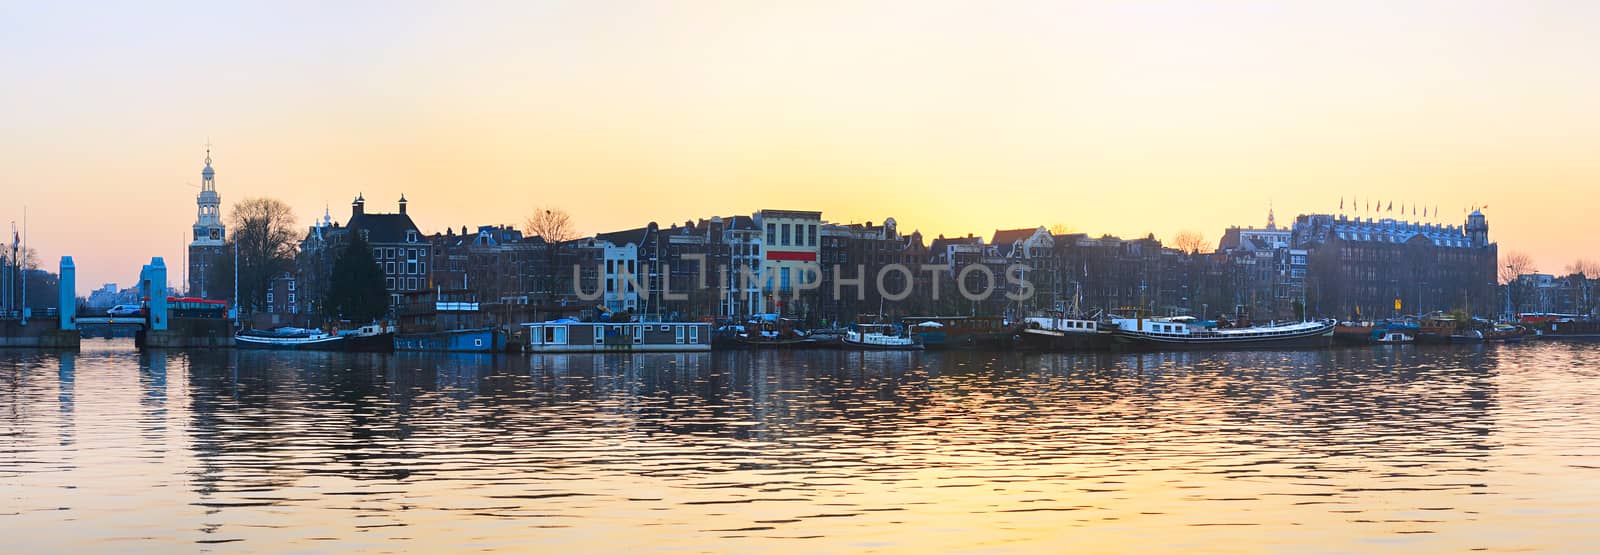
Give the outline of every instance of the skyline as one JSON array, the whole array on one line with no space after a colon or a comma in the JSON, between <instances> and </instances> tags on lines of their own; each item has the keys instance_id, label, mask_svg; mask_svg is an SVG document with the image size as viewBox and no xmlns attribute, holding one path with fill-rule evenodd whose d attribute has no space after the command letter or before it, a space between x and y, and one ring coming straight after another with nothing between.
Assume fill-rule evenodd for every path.
<instances>
[{"instance_id":1,"label":"skyline","mask_svg":"<svg viewBox=\"0 0 1600 555\"><path fill-rule=\"evenodd\" d=\"M1285 225L1299 213L1336 213L1340 197L1438 205L1442 222L1459 226L1469 205L1487 205L1492 238L1505 251L1528 251L1542 272L1555 273L1577 259L1600 257L1581 231L1600 167L1591 154L1600 141L1600 62L1587 56L1600 42L1583 28L1600 6L1552 4L1433 3L1314 6L1159 4L1008 4L992 10L954 4L757 6L477 5L449 10L421 4L102 6L94 11L41 5L0 6L0 69L16 80L0 93L13 133L0 141L0 184L9 199L0 221L17 219L28 205L31 243L47 270L64 254L76 257L82 293L110 280L125 285L152 255L177 264L192 222L204 142L211 137L224 210L246 197L273 196L288 202L306 227L327 207L342 222L356 193L386 213L403 192L419 225L427 233L461 225L520 224L536 205L564 207L584 234L773 208L820 210L828 220L845 223L892 218L930 238L1060 223L1079 232L1170 239L1178 230L1199 230L1213 246L1229 225L1261 226L1271 205Z\"/></svg>"}]
</instances>

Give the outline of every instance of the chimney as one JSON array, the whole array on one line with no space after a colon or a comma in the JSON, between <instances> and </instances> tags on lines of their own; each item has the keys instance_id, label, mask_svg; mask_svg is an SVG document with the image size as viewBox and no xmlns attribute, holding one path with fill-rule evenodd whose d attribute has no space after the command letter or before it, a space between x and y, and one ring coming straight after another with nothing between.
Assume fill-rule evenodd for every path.
<instances>
[{"instance_id":1,"label":"chimney","mask_svg":"<svg viewBox=\"0 0 1600 555\"><path fill-rule=\"evenodd\" d=\"M364 214L364 198L359 193L352 203L352 216Z\"/></svg>"},{"instance_id":2,"label":"chimney","mask_svg":"<svg viewBox=\"0 0 1600 555\"><path fill-rule=\"evenodd\" d=\"M407 213L407 200L403 193L398 202L399 214L403 215Z\"/></svg>"}]
</instances>

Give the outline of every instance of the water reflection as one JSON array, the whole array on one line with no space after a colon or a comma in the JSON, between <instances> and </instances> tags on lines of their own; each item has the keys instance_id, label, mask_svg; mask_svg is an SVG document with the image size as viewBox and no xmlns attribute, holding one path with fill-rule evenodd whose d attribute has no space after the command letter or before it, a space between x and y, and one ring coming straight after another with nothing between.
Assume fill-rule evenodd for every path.
<instances>
[{"instance_id":1,"label":"water reflection","mask_svg":"<svg viewBox=\"0 0 1600 555\"><path fill-rule=\"evenodd\" d=\"M1278 551L1549 549L1595 540L1597 466L1600 426L1591 418L1600 400L1593 360L1600 346L1560 344L1277 352L1044 355L975 353L803 351L559 356L285 353L245 351L134 352L109 341L77 353L0 352L0 414L10 414L0 484L17 503L0 525L29 532L19 550L184 551L186 543L246 551L527 550L530 545L565 551L796 551L976 549L991 551L1235 551L1242 544ZM87 533L67 528L62 515L102 525Z\"/></svg>"}]
</instances>

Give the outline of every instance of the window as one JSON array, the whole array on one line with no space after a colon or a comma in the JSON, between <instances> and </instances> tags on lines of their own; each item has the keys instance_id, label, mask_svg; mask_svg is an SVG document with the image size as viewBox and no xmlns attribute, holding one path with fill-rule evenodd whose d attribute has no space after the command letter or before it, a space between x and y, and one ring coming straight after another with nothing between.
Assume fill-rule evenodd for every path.
<instances>
[{"instance_id":1,"label":"window","mask_svg":"<svg viewBox=\"0 0 1600 555\"><path fill-rule=\"evenodd\" d=\"M296 281L291 280L287 282L287 289L292 292L296 290Z\"/></svg>"},{"instance_id":2,"label":"window","mask_svg":"<svg viewBox=\"0 0 1600 555\"><path fill-rule=\"evenodd\" d=\"M808 246L817 246L817 226L814 224L807 224L808 236Z\"/></svg>"},{"instance_id":3,"label":"window","mask_svg":"<svg viewBox=\"0 0 1600 555\"><path fill-rule=\"evenodd\" d=\"M777 244L776 225L777 224L769 223L766 226L766 243L771 244Z\"/></svg>"},{"instance_id":4,"label":"window","mask_svg":"<svg viewBox=\"0 0 1600 555\"><path fill-rule=\"evenodd\" d=\"M781 225L781 245L787 246L791 245L791 227L787 224Z\"/></svg>"},{"instance_id":5,"label":"window","mask_svg":"<svg viewBox=\"0 0 1600 555\"><path fill-rule=\"evenodd\" d=\"M395 262L386 262L385 265L385 273L391 275L395 273Z\"/></svg>"},{"instance_id":6,"label":"window","mask_svg":"<svg viewBox=\"0 0 1600 555\"><path fill-rule=\"evenodd\" d=\"M417 232L414 230L407 230L407 242L413 243L417 242Z\"/></svg>"},{"instance_id":7,"label":"window","mask_svg":"<svg viewBox=\"0 0 1600 555\"><path fill-rule=\"evenodd\" d=\"M266 296L266 301L270 306L274 301L274 297L273 293L269 291Z\"/></svg>"},{"instance_id":8,"label":"window","mask_svg":"<svg viewBox=\"0 0 1600 555\"><path fill-rule=\"evenodd\" d=\"M684 343L685 336L684 329L685 326L681 325L677 325L675 328L675 337L676 343L680 344Z\"/></svg>"},{"instance_id":9,"label":"window","mask_svg":"<svg viewBox=\"0 0 1600 555\"><path fill-rule=\"evenodd\" d=\"M395 278L391 277L386 278L386 288L390 290L394 290L394 284Z\"/></svg>"},{"instance_id":10,"label":"window","mask_svg":"<svg viewBox=\"0 0 1600 555\"><path fill-rule=\"evenodd\" d=\"M383 258L383 253L382 249L375 248L373 251L373 256L375 259L379 259Z\"/></svg>"},{"instance_id":11,"label":"window","mask_svg":"<svg viewBox=\"0 0 1600 555\"><path fill-rule=\"evenodd\" d=\"M385 258L391 259L396 258L396 253L394 248L385 248Z\"/></svg>"},{"instance_id":12,"label":"window","mask_svg":"<svg viewBox=\"0 0 1600 555\"><path fill-rule=\"evenodd\" d=\"M296 304L296 296L293 292L288 295L288 302L291 306Z\"/></svg>"}]
</instances>

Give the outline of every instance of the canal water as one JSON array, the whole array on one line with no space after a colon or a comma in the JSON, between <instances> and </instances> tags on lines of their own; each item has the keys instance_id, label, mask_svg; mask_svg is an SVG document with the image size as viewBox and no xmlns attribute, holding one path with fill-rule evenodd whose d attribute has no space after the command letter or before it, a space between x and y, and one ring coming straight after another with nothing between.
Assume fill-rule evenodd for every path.
<instances>
[{"instance_id":1,"label":"canal water","mask_svg":"<svg viewBox=\"0 0 1600 555\"><path fill-rule=\"evenodd\" d=\"M663 552L815 553L848 551L1009 553L1078 552L1294 553L1600 551L1600 343L1533 343L1503 346L1342 348L1324 351L1115 355L1037 355L974 353L751 352L631 355L459 356L206 351L136 352L127 341L87 340L79 353L0 350L0 532L10 553L347 552Z\"/></svg>"}]
</instances>

